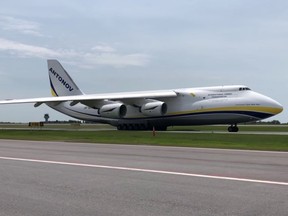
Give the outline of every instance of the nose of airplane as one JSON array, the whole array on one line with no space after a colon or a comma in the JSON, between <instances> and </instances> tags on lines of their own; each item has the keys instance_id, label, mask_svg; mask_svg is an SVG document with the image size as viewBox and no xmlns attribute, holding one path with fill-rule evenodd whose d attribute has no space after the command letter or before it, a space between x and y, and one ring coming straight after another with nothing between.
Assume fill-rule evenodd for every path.
<instances>
[{"instance_id":1,"label":"nose of airplane","mask_svg":"<svg viewBox=\"0 0 288 216\"><path fill-rule=\"evenodd\" d=\"M256 100L255 101L259 102L260 106L262 107L266 107L267 110L266 111L273 115L275 115L281 113L283 111L283 107L280 103L273 99L267 96L257 93L256 94Z\"/></svg>"},{"instance_id":2,"label":"nose of airplane","mask_svg":"<svg viewBox=\"0 0 288 216\"><path fill-rule=\"evenodd\" d=\"M275 115L281 113L283 110L283 106L278 102L270 98L272 100L271 103L271 107L273 107L275 112Z\"/></svg>"}]
</instances>

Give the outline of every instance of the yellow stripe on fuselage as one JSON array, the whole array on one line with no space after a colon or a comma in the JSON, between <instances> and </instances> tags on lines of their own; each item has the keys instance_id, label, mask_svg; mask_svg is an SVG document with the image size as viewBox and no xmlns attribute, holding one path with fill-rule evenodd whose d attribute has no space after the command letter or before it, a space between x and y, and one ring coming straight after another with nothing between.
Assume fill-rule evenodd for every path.
<instances>
[{"instance_id":1,"label":"yellow stripe on fuselage","mask_svg":"<svg viewBox=\"0 0 288 216\"><path fill-rule=\"evenodd\" d=\"M200 109L196 110L192 110L177 112L170 112L164 115L163 117L168 116L175 116L189 114L199 114L213 112L226 111L231 112L236 111L234 112L241 111L264 113L274 115L278 114L279 113L284 109L280 108L268 107L260 106L234 106L232 107L224 107ZM131 116L127 117L128 119L131 118L146 118L149 116L134 115L136 116Z\"/></svg>"},{"instance_id":2,"label":"yellow stripe on fuselage","mask_svg":"<svg viewBox=\"0 0 288 216\"><path fill-rule=\"evenodd\" d=\"M280 108L270 107L256 106L237 106L233 107L226 107L210 108L206 108L194 110L187 111L175 112L168 113L168 115L178 115L194 113L202 113L208 112L227 111L248 111L264 113L268 113L274 115L275 115L279 113L284 109Z\"/></svg>"},{"instance_id":3,"label":"yellow stripe on fuselage","mask_svg":"<svg viewBox=\"0 0 288 216\"><path fill-rule=\"evenodd\" d=\"M53 89L51 87L51 92L52 96L56 97L57 96Z\"/></svg>"}]
</instances>

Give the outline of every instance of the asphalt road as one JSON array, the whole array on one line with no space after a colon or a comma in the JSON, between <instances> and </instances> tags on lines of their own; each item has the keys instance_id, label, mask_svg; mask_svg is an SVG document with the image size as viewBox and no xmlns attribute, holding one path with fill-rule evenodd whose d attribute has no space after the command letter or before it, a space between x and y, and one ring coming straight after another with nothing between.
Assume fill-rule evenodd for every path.
<instances>
[{"instance_id":1,"label":"asphalt road","mask_svg":"<svg viewBox=\"0 0 288 216\"><path fill-rule=\"evenodd\" d=\"M85 144L54 142L40 142L0 140L0 215L7 216L73 215L97 215L104 216L133 215L137 216L146 215L178 215L199 215L204 216L211 215L215 216L220 215L234 216L241 215L249 216L264 215L288 215L288 153L203 149L143 146Z\"/></svg>"}]
</instances>

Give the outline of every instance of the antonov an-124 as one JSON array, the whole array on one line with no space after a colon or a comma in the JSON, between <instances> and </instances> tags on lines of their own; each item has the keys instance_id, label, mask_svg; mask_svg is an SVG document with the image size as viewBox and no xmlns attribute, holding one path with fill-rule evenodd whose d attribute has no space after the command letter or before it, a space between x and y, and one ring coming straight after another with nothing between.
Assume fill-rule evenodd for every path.
<instances>
[{"instance_id":1,"label":"antonov an-124","mask_svg":"<svg viewBox=\"0 0 288 216\"><path fill-rule=\"evenodd\" d=\"M281 112L283 109L282 105L276 101L266 96L253 91L248 86L236 85L180 89L149 91L123 92L100 94L84 94L57 60L48 60L48 68L52 97L48 97L24 99L9 99L0 101L0 104L9 104L34 103L35 107L45 104L58 111L74 118L82 120L109 124L115 126L119 130L150 130L153 128L157 130L166 130L168 126L192 125L228 124L228 132L238 132L237 124L241 123L261 120L275 115Z\"/></svg>"}]
</instances>

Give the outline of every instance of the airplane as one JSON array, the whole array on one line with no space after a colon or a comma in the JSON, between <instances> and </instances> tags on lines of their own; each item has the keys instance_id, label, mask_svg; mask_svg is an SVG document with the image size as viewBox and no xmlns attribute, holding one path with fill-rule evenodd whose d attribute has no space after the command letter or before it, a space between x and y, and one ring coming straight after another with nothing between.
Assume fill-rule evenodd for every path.
<instances>
[{"instance_id":1,"label":"airplane","mask_svg":"<svg viewBox=\"0 0 288 216\"><path fill-rule=\"evenodd\" d=\"M266 96L251 90L250 88L244 85L234 85L207 87L149 91L123 92L100 94L84 94L76 84L67 72L57 60L47 59L50 85L51 89L52 97L47 97L23 99L11 99L1 100L0 104L10 104L33 103L35 108L44 103L55 110L77 119L101 123L105 123L117 127L118 130L166 130L168 126L227 124L229 132L238 132L239 129L237 124L242 123L256 121L268 118L282 112L283 108L281 104L274 100Z\"/></svg>"}]
</instances>

